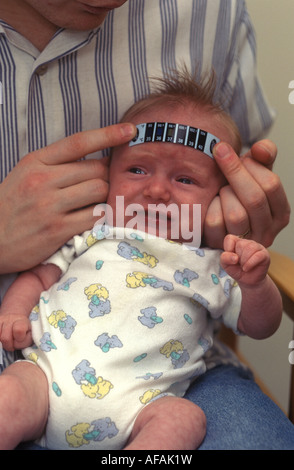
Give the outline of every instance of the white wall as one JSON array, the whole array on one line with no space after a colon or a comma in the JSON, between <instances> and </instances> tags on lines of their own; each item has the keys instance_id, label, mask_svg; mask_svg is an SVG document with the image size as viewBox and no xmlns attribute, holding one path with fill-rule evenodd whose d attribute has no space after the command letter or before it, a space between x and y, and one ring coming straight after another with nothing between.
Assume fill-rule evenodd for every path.
<instances>
[{"instance_id":1,"label":"white wall","mask_svg":"<svg viewBox=\"0 0 294 470\"><path fill-rule=\"evenodd\" d=\"M278 156L274 170L281 178L291 204L294 208L294 104L290 105L289 98L290 91L289 83L294 80L294 0L247 0L247 6L256 30L258 53L258 68L261 80L270 102L277 113L277 118L269 136L278 146ZM293 216L290 224L277 238L274 244L274 248L294 258L294 246L293 242L294 224Z\"/></svg>"},{"instance_id":2,"label":"white wall","mask_svg":"<svg viewBox=\"0 0 294 470\"><path fill-rule=\"evenodd\" d=\"M269 100L277 113L276 122L268 137L272 139L278 146L278 156L274 171L280 176L287 194L290 204L294 211L294 104L290 104L289 96L291 92L289 85L294 79L294 0L247 0L247 6L256 30L258 51L258 67L260 78ZM285 319L277 333L270 339L262 341L254 341L244 337L240 341L240 347L243 354L254 363L254 367L283 408L286 409L288 404L290 367L288 359L290 351L288 346L292 336L293 326L289 320ZM289 256L294 259L294 246L293 242L294 226L294 214L290 223L278 236L272 248Z\"/></svg>"}]
</instances>

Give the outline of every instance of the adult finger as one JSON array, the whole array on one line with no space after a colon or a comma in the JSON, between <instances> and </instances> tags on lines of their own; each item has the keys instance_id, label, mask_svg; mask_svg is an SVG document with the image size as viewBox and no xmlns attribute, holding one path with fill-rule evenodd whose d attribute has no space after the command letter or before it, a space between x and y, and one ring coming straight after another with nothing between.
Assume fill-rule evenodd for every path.
<instances>
[{"instance_id":1,"label":"adult finger","mask_svg":"<svg viewBox=\"0 0 294 470\"><path fill-rule=\"evenodd\" d=\"M270 209L272 222L274 225L271 229L280 231L288 224L290 215L290 207L287 196L280 179L278 175L249 158L244 160L243 164L246 169L252 176L265 193Z\"/></svg>"},{"instance_id":2,"label":"adult finger","mask_svg":"<svg viewBox=\"0 0 294 470\"><path fill-rule=\"evenodd\" d=\"M213 151L215 159L240 202L246 210L248 214L252 233L258 237L255 240L259 241L263 229L262 224L262 220L267 220L270 215L270 210L266 195L262 188L245 167L234 151L228 144L221 142L220 144L216 145Z\"/></svg>"},{"instance_id":3,"label":"adult finger","mask_svg":"<svg viewBox=\"0 0 294 470\"><path fill-rule=\"evenodd\" d=\"M51 238L56 245L55 249L50 251L47 255L48 257L75 234L84 232L84 231L92 229L97 219L94 215L94 211L96 206L101 202L105 201L106 197L104 200L99 201L82 209L77 209L67 213L62 220L62 224L60 221L60 225L62 229L62 238L60 237L55 240L56 236L56 230L49 231L49 242Z\"/></svg>"},{"instance_id":4,"label":"adult finger","mask_svg":"<svg viewBox=\"0 0 294 470\"><path fill-rule=\"evenodd\" d=\"M101 179L94 179L96 178L65 188L60 192L60 197L56 200L56 204L57 210L60 210L60 212L65 214L88 206L92 204L96 204L105 201L107 197L108 193L109 186L108 182Z\"/></svg>"},{"instance_id":5,"label":"adult finger","mask_svg":"<svg viewBox=\"0 0 294 470\"><path fill-rule=\"evenodd\" d=\"M268 139L264 139L259 141L252 145L251 149L248 150L245 154L240 157L242 161L249 158L253 159L257 161L267 168L272 169L277 155L277 147L272 141Z\"/></svg>"},{"instance_id":6,"label":"adult finger","mask_svg":"<svg viewBox=\"0 0 294 470\"><path fill-rule=\"evenodd\" d=\"M130 123L121 123L99 129L80 132L72 135L47 146L43 150L43 152L38 152L38 157L41 162L50 165L54 165L78 160L84 156L109 147L120 145L129 141L136 135L136 127ZM29 157L34 158L34 151Z\"/></svg>"},{"instance_id":7,"label":"adult finger","mask_svg":"<svg viewBox=\"0 0 294 470\"><path fill-rule=\"evenodd\" d=\"M224 219L220 197L216 196L213 200L208 208L205 218L203 230L203 241L206 246L213 248L217 248L222 249L223 245L223 240L227 232Z\"/></svg>"},{"instance_id":8,"label":"adult finger","mask_svg":"<svg viewBox=\"0 0 294 470\"><path fill-rule=\"evenodd\" d=\"M98 178L103 181L108 182L108 173L109 157L105 157L100 159L88 159L76 162L71 163L67 163L65 168L64 165L56 165L55 169L56 179L59 189L70 187L89 180Z\"/></svg>"},{"instance_id":9,"label":"adult finger","mask_svg":"<svg viewBox=\"0 0 294 470\"><path fill-rule=\"evenodd\" d=\"M227 233L232 234L237 236L241 236L245 234L248 230L250 226L250 220L248 214L246 210L241 203L230 186L226 185L220 189L220 198L223 214L225 224Z\"/></svg>"}]
</instances>

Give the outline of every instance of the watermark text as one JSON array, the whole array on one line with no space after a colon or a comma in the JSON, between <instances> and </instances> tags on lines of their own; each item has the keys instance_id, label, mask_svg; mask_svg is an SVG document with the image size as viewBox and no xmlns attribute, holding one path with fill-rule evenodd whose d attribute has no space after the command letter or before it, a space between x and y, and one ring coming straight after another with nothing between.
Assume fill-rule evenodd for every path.
<instances>
[{"instance_id":1,"label":"watermark text","mask_svg":"<svg viewBox=\"0 0 294 470\"><path fill-rule=\"evenodd\" d=\"M289 356L289 363L293 365L294 365L294 344L294 340L291 340L289 344L289 348L292 349L293 349L290 353Z\"/></svg>"},{"instance_id":2,"label":"watermark text","mask_svg":"<svg viewBox=\"0 0 294 470\"><path fill-rule=\"evenodd\" d=\"M289 93L288 99L290 104L294 105L294 80L293 80L289 82L289 84L288 88L293 90Z\"/></svg>"},{"instance_id":3,"label":"watermark text","mask_svg":"<svg viewBox=\"0 0 294 470\"><path fill-rule=\"evenodd\" d=\"M148 238L157 237L181 242L195 247L199 247L201 243L201 204L192 204L194 205L184 204L178 205L173 203L166 205L162 203L156 204L148 204L147 209L141 205L136 203L125 205L124 196L116 196L116 204L114 208L107 204L97 204L94 209L93 216L100 218L95 222L95 226L100 226L104 224L118 228L122 227L122 231L116 230L116 238L125 238L123 227L140 231L148 235Z\"/></svg>"}]
</instances>

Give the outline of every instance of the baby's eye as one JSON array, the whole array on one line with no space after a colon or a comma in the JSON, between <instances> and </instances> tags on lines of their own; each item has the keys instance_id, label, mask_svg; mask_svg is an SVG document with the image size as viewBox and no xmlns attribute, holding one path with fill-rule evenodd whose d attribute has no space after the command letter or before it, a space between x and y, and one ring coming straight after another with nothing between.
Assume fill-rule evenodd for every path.
<instances>
[{"instance_id":1,"label":"baby's eye","mask_svg":"<svg viewBox=\"0 0 294 470\"><path fill-rule=\"evenodd\" d=\"M135 167L133 167L129 169L130 172L136 174L144 174L144 172L141 168Z\"/></svg>"},{"instance_id":2,"label":"baby's eye","mask_svg":"<svg viewBox=\"0 0 294 470\"><path fill-rule=\"evenodd\" d=\"M180 179L179 177L177 181L183 184L193 184L193 182L190 178L186 177L181 177Z\"/></svg>"}]
</instances>

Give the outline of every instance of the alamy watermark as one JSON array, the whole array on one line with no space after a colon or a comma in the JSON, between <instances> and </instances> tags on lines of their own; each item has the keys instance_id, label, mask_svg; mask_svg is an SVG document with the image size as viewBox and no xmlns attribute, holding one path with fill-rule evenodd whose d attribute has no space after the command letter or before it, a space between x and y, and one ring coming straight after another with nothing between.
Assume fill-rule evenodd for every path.
<instances>
[{"instance_id":1,"label":"alamy watermark","mask_svg":"<svg viewBox=\"0 0 294 470\"><path fill-rule=\"evenodd\" d=\"M294 105L294 80L293 80L289 82L289 84L288 88L293 90L289 93L288 99L290 104Z\"/></svg>"},{"instance_id":2,"label":"alamy watermark","mask_svg":"<svg viewBox=\"0 0 294 470\"><path fill-rule=\"evenodd\" d=\"M291 340L288 347L291 349L293 349L290 353L289 356L289 363L293 365L294 365L294 344L294 340Z\"/></svg>"},{"instance_id":3,"label":"alamy watermark","mask_svg":"<svg viewBox=\"0 0 294 470\"><path fill-rule=\"evenodd\" d=\"M166 205L162 203L156 204L148 204L147 209L140 204L134 203L125 206L124 196L116 196L116 206L114 210L109 204L99 204L95 206L93 213L94 217L99 217L95 224L96 227L105 224L116 227L116 238L125 238L124 228L137 230L145 234L146 238L153 238L158 237L173 240L180 240L185 244L198 248L201 243L201 204L192 204L194 205L184 204L178 205L173 203ZM121 226L122 230L118 230Z\"/></svg>"}]
</instances>

